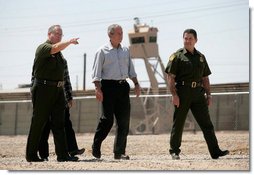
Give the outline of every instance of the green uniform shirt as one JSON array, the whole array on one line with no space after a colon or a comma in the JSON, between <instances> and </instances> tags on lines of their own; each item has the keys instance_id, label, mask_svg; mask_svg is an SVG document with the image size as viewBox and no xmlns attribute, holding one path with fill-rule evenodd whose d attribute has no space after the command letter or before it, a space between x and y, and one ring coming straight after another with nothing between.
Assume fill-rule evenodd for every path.
<instances>
[{"instance_id":1,"label":"green uniform shirt","mask_svg":"<svg viewBox=\"0 0 254 175\"><path fill-rule=\"evenodd\" d=\"M33 68L33 73L31 73L35 76L33 77L44 80L59 81L63 81L64 79L64 70L65 64L63 60L63 55L59 52L51 55L50 53L52 48L52 44L47 40L46 42L38 46L35 56Z\"/></svg>"},{"instance_id":2,"label":"green uniform shirt","mask_svg":"<svg viewBox=\"0 0 254 175\"><path fill-rule=\"evenodd\" d=\"M201 82L203 77L205 77L211 74L211 72L208 65L204 55L195 49L193 54L188 51L184 48L182 48L177 51L170 56L169 61L165 70L166 73L170 73L176 76L175 79L176 82L186 81L187 82L193 82L191 81Z\"/></svg>"}]
</instances>

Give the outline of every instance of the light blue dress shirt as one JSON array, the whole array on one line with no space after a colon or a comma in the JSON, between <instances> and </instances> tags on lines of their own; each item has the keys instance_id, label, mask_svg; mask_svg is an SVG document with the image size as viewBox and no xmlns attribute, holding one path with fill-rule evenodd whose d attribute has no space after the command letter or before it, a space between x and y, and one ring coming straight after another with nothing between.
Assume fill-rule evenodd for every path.
<instances>
[{"instance_id":1,"label":"light blue dress shirt","mask_svg":"<svg viewBox=\"0 0 254 175\"><path fill-rule=\"evenodd\" d=\"M129 50L128 48L121 45L117 48L113 48L112 44L110 43L109 43L99 48L96 53L92 71L92 80L93 82L102 80L123 80L127 78L130 78L137 77L132 61L130 57Z\"/></svg>"}]
</instances>

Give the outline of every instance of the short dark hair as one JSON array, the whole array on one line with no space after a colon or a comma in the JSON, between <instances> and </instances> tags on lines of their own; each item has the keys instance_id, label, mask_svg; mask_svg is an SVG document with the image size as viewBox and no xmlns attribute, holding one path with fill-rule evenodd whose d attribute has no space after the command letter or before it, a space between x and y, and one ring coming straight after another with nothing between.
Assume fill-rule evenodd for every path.
<instances>
[{"instance_id":1,"label":"short dark hair","mask_svg":"<svg viewBox=\"0 0 254 175\"><path fill-rule=\"evenodd\" d=\"M183 33L183 38L185 33L192 34L193 34L195 39L197 39L197 32L193 29L186 29Z\"/></svg>"}]
</instances>

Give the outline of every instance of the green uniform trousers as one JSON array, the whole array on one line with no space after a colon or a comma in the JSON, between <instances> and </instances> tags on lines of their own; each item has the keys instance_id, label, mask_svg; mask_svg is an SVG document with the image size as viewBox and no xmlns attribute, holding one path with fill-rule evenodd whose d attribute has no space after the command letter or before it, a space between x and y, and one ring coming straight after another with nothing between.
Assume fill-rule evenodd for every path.
<instances>
[{"instance_id":1,"label":"green uniform trousers","mask_svg":"<svg viewBox=\"0 0 254 175\"><path fill-rule=\"evenodd\" d=\"M170 153L174 153L178 154L181 152L180 148L182 139L182 135L187 114L189 110L190 109L194 117L201 129L203 133L205 139L208 146L208 149L211 155L217 154L220 150L218 144L216 136L215 137L214 127L211 121L208 109L208 107L206 99L204 95L205 91L203 87L199 87L193 88L186 86L176 86L178 95L180 100L180 105L177 109L176 105L175 108L173 119L173 124L171 132L170 143Z\"/></svg>"},{"instance_id":2,"label":"green uniform trousers","mask_svg":"<svg viewBox=\"0 0 254 175\"><path fill-rule=\"evenodd\" d=\"M37 85L37 84L32 87L32 92L33 114L31 123L30 130L27 142L26 153L26 157L32 158L37 155L39 144L44 127L49 119L49 116L52 125L52 129L55 146L55 151L58 158L64 158L68 156L66 142L64 126L64 118L65 100L64 91L62 87L58 87L45 85Z\"/></svg>"}]
</instances>

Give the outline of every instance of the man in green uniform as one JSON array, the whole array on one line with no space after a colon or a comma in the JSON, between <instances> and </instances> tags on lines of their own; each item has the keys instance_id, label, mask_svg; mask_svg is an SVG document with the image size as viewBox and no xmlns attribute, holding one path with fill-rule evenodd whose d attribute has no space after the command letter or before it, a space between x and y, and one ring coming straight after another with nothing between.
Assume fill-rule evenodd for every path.
<instances>
[{"instance_id":1,"label":"man in green uniform","mask_svg":"<svg viewBox=\"0 0 254 175\"><path fill-rule=\"evenodd\" d=\"M168 75L169 86L172 94L172 101L175 108L173 119L173 124L171 132L170 143L170 149L169 151L173 159L180 159L179 154L181 151L180 149L184 125L188 111L190 108L192 112L203 133L205 139L208 146L208 149L212 158L216 159L222 156L229 154L228 150L223 151L219 148L213 125L210 118L208 107L211 103L211 98L209 76L211 72L208 65L204 55L195 49L195 45L197 41L197 32L193 29L186 29L183 34L183 38L184 48L180 49L176 52L171 55L167 66L165 71Z\"/></svg>"},{"instance_id":2,"label":"man in green uniform","mask_svg":"<svg viewBox=\"0 0 254 175\"><path fill-rule=\"evenodd\" d=\"M43 130L45 125L49 119L49 115L52 125L52 130L54 139L56 155L57 155L57 161L61 162L64 161L76 161L79 159L76 157L72 157L68 154L66 142L65 137L64 125L64 121L65 99L63 86L64 84L64 68L65 66L61 52L63 50L71 44L78 44L78 38L74 38L67 41L61 42L62 36L63 36L61 26L59 25L52 25L48 30L48 40L44 43L38 46L37 50L36 50L33 68L33 74L35 78L31 91L32 95L33 111L33 115L27 142L26 153L26 160L29 162L39 162L43 160L38 157L37 153L40 140Z\"/></svg>"}]
</instances>

